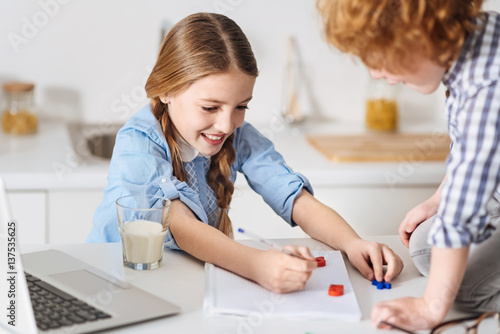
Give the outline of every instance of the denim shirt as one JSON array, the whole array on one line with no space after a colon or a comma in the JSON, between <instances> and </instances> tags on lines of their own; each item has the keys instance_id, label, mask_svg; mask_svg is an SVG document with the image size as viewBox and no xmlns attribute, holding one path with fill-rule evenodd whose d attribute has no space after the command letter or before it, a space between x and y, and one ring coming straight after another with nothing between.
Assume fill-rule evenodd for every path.
<instances>
[{"instance_id":1,"label":"denim shirt","mask_svg":"<svg viewBox=\"0 0 500 334\"><path fill-rule=\"evenodd\" d=\"M190 188L186 182L180 182L173 174L171 153L159 123L151 112L151 107L147 105L130 118L128 122L118 131L108 174L108 184L104 191L103 199L94 216L94 225L86 242L119 242L121 238L118 230L115 200L122 196L137 194L149 194L167 198L171 200L178 199L188 206L200 221L215 226L215 222L208 219L205 209L207 198L206 194L211 190L206 181L206 177L199 178L197 190ZM235 132L234 146L236 154L235 162L231 168L231 180L234 184L238 171L244 175L250 187L263 197L264 201L280 216L292 226L296 225L291 218L293 203L304 187L312 194L312 189L307 179L289 168L280 154L276 152L272 143L248 123L244 122ZM169 230L165 243L166 248L179 249ZM193 162L198 170L202 170L203 159L195 158Z\"/></svg>"}]
</instances>

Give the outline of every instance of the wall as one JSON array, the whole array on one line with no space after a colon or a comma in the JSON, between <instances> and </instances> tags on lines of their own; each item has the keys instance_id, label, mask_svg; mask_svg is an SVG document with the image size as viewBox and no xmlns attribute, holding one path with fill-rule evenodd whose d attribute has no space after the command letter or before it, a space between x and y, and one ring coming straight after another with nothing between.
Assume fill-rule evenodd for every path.
<instances>
[{"instance_id":1,"label":"wall","mask_svg":"<svg viewBox=\"0 0 500 334\"><path fill-rule=\"evenodd\" d=\"M301 54L304 69L313 95L313 104L305 103L306 113L318 112L331 119L361 121L364 115L363 100L368 71L361 64L327 46L321 36L314 0L192 0L188 1L160 0L141 1L137 0L41 0L37 1L1 1L0 10L0 84L10 79L34 81L37 85L36 95L38 107L45 115L96 122L123 122L146 101L143 85L155 60L163 25L171 25L188 14L199 11L222 12L234 19L246 33L253 46L261 72L255 88L253 101L247 119L256 123L267 122L282 106L284 77L287 51L286 40L289 34L295 35ZM403 87L401 118L409 120L427 120L442 119L443 89L431 95L423 97ZM486 8L500 10L500 0L486 1Z\"/></svg>"}]
</instances>

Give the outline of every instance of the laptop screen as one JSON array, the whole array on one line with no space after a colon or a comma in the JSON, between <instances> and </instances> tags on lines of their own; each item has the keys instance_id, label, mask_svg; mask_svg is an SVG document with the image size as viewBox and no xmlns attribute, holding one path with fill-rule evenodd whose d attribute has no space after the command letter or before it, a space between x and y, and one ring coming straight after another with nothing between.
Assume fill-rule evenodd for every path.
<instances>
[{"instance_id":1,"label":"laptop screen","mask_svg":"<svg viewBox=\"0 0 500 334\"><path fill-rule=\"evenodd\" d=\"M2 219L0 226L0 307L3 310L0 313L0 331L5 331L8 333L22 333L24 334L37 333L37 329L29 295L26 279L24 273L19 249L18 234L18 227L15 221Z\"/></svg>"}]
</instances>

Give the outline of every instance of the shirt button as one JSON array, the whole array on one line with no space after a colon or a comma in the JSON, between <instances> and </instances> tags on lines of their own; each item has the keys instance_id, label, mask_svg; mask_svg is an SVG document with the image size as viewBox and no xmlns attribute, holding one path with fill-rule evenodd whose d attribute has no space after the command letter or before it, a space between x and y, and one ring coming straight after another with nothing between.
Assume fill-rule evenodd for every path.
<instances>
[{"instance_id":1,"label":"shirt button","mask_svg":"<svg viewBox=\"0 0 500 334\"><path fill-rule=\"evenodd\" d=\"M162 183L166 183L168 181L164 178L162 178L161 181Z\"/></svg>"}]
</instances>

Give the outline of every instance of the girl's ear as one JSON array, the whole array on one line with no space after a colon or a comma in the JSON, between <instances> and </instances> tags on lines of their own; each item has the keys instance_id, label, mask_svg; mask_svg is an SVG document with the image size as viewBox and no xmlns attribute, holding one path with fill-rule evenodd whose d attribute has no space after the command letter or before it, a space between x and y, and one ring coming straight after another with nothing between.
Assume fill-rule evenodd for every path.
<instances>
[{"instance_id":1,"label":"girl's ear","mask_svg":"<svg viewBox=\"0 0 500 334\"><path fill-rule=\"evenodd\" d=\"M159 96L160 100L163 104L167 104L170 103L170 99L168 95L167 97L167 94L164 94Z\"/></svg>"}]
</instances>

